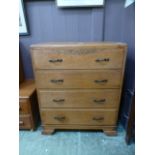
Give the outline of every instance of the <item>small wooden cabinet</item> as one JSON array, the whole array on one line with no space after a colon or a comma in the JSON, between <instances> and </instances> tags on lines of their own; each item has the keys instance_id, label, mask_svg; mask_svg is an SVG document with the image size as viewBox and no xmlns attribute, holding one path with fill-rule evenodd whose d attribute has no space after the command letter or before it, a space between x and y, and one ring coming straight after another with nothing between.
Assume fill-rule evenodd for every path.
<instances>
[{"instance_id":1,"label":"small wooden cabinet","mask_svg":"<svg viewBox=\"0 0 155 155\"><path fill-rule=\"evenodd\" d=\"M37 124L38 124L39 118L39 112L37 100L37 97L35 85L33 80L27 80L23 82L22 82L19 87L19 129L27 129L34 130Z\"/></svg>"},{"instance_id":2,"label":"small wooden cabinet","mask_svg":"<svg viewBox=\"0 0 155 155\"><path fill-rule=\"evenodd\" d=\"M116 133L117 120L120 102L123 81L125 64L126 57L127 45L122 43L53 43L31 45L31 53L34 72L38 96L43 129L43 133L48 134L52 133L56 129L87 129L96 130L100 129L109 135L115 135Z\"/></svg>"}]
</instances>

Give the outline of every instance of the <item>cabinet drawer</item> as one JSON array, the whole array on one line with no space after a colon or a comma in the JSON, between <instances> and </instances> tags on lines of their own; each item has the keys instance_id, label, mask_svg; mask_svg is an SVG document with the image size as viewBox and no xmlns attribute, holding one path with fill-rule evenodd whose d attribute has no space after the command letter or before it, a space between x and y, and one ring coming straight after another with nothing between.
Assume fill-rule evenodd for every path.
<instances>
[{"instance_id":1,"label":"cabinet drawer","mask_svg":"<svg viewBox=\"0 0 155 155\"><path fill-rule=\"evenodd\" d=\"M30 129L32 125L31 124L31 116L27 115L25 116L20 116L19 119L19 128L22 129Z\"/></svg>"},{"instance_id":2,"label":"cabinet drawer","mask_svg":"<svg viewBox=\"0 0 155 155\"><path fill-rule=\"evenodd\" d=\"M60 108L67 107L92 108L114 108L118 107L119 103L120 94L120 90L118 89L103 89L101 90L95 89L91 90L39 90L38 92L40 100L40 104L43 109L43 107L48 108Z\"/></svg>"},{"instance_id":3,"label":"cabinet drawer","mask_svg":"<svg viewBox=\"0 0 155 155\"><path fill-rule=\"evenodd\" d=\"M82 110L74 109L70 109L66 110L62 109L60 110L42 110L41 113L43 124L74 124L97 125L115 125L116 123L116 116L117 112L114 110L93 110L89 109L85 110L81 109Z\"/></svg>"},{"instance_id":4,"label":"cabinet drawer","mask_svg":"<svg viewBox=\"0 0 155 155\"><path fill-rule=\"evenodd\" d=\"M72 48L62 48L44 49L32 50L32 54L34 67L36 69L111 69L118 69L122 68L123 64L124 52L124 48L107 48L109 49L95 47L97 48L84 48L74 47L74 49Z\"/></svg>"},{"instance_id":5,"label":"cabinet drawer","mask_svg":"<svg viewBox=\"0 0 155 155\"><path fill-rule=\"evenodd\" d=\"M117 70L54 70L50 71L46 70L42 70L40 71L36 71L36 77L37 87L40 88L118 88L120 87L121 79L121 71Z\"/></svg>"},{"instance_id":6,"label":"cabinet drawer","mask_svg":"<svg viewBox=\"0 0 155 155\"><path fill-rule=\"evenodd\" d=\"M27 99L19 99L19 114L29 114L29 100Z\"/></svg>"}]
</instances>

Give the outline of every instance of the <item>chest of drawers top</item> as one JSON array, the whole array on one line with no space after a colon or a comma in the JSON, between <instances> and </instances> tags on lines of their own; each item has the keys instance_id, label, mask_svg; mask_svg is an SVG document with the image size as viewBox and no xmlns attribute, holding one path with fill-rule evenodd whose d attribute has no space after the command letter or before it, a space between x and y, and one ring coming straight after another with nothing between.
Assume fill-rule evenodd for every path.
<instances>
[{"instance_id":1,"label":"chest of drawers top","mask_svg":"<svg viewBox=\"0 0 155 155\"><path fill-rule=\"evenodd\" d=\"M120 43L48 43L44 44L40 44L32 45L31 48L32 58L36 59L33 59L33 63L34 69L120 69L123 67L125 51L126 51L126 44Z\"/></svg>"}]
</instances>

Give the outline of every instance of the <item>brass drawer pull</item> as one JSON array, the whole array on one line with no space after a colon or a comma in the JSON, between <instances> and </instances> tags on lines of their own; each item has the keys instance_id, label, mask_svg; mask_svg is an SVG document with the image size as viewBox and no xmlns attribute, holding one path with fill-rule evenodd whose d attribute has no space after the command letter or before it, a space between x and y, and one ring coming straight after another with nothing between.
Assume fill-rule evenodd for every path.
<instances>
[{"instance_id":1,"label":"brass drawer pull","mask_svg":"<svg viewBox=\"0 0 155 155\"><path fill-rule=\"evenodd\" d=\"M101 100L94 99L94 102L97 103L105 103L106 99L99 99Z\"/></svg>"},{"instance_id":2,"label":"brass drawer pull","mask_svg":"<svg viewBox=\"0 0 155 155\"><path fill-rule=\"evenodd\" d=\"M24 122L23 121L19 121L20 126L21 125L24 125Z\"/></svg>"},{"instance_id":3,"label":"brass drawer pull","mask_svg":"<svg viewBox=\"0 0 155 155\"><path fill-rule=\"evenodd\" d=\"M99 58L94 61L98 62L109 62L111 60L108 58Z\"/></svg>"},{"instance_id":4,"label":"brass drawer pull","mask_svg":"<svg viewBox=\"0 0 155 155\"><path fill-rule=\"evenodd\" d=\"M109 81L106 79L104 80L96 80L93 82L98 83L107 83Z\"/></svg>"},{"instance_id":5,"label":"brass drawer pull","mask_svg":"<svg viewBox=\"0 0 155 155\"><path fill-rule=\"evenodd\" d=\"M63 79L60 79L56 80L51 80L52 83L63 83L65 81Z\"/></svg>"},{"instance_id":6,"label":"brass drawer pull","mask_svg":"<svg viewBox=\"0 0 155 155\"><path fill-rule=\"evenodd\" d=\"M61 121L65 120L65 116L56 116L53 118L59 121Z\"/></svg>"},{"instance_id":7,"label":"brass drawer pull","mask_svg":"<svg viewBox=\"0 0 155 155\"><path fill-rule=\"evenodd\" d=\"M54 102L60 103L61 101L61 103L66 101L64 100L66 99L53 99L53 103Z\"/></svg>"},{"instance_id":8,"label":"brass drawer pull","mask_svg":"<svg viewBox=\"0 0 155 155\"><path fill-rule=\"evenodd\" d=\"M104 117L93 117L93 120L98 121L104 120Z\"/></svg>"},{"instance_id":9,"label":"brass drawer pull","mask_svg":"<svg viewBox=\"0 0 155 155\"><path fill-rule=\"evenodd\" d=\"M62 60L64 59L50 59L49 62L51 63L55 63L59 62L59 63L64 61Z\"/></svg>"}]
</instances>

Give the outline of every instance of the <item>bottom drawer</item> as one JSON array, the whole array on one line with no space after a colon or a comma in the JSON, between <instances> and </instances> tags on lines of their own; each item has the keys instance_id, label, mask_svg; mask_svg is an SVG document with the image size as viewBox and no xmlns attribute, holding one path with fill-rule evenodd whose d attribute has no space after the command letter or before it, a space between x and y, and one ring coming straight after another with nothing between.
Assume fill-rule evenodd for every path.
<instances>
[{"instance_id":1,"label":"bottom drawer","mask_svg":"<svg viewBox=\"0 0 155 155\"><path fill-rule=\"evenodd\" d=\"M19 129L31 129L32 126L31 123L32 125L31 120L31 116L20 116L19 119Z\"/></svg>"},{"instance_id":2,"label":"bottom drawer","mask_svg":"<svg viewBox=\"0 0 155 155\"><path fill-rule=\"evenodd\" d=\"M43 124L47 125L52 124L73 124L90 125L114 125L116 124L117 116L117 111L115 110L106 110L96 109L98 110L92 109L70 109L66 110L62 109L57 110L47 109L42 109L41 113L42 119Z\"/></svg>"}]
</instances>

